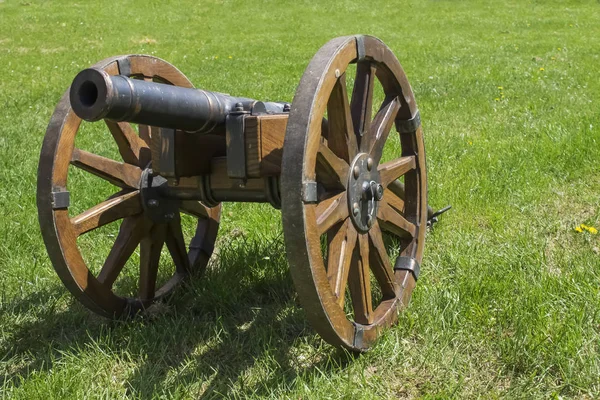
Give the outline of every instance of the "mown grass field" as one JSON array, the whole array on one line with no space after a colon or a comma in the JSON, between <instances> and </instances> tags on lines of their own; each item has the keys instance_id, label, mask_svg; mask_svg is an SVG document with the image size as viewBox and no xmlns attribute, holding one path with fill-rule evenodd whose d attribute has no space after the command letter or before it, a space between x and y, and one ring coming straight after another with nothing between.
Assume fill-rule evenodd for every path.
<instances>
[{"instance_id":1,"label":"mown grass field","mask_svg":"<svg viewBox=\"0 0 600 400\"><path fill-rule=\"evenodd\" d=\"M599 398L600 394L600 234L574 231L579 224L600 228L600 5L599 1L334 1L328 2L154 1L88 2L0 0L0 394L13 398L436 398ZM296 301L286 259L279 213L267 205L225 204L219 234L218 251L205 276L179 290L151 315L131 321L110 321L87 312L65 289L51 266L39 230L35 200L37 162L45 129L56 103L78 71L108 56L130 53L150 53L172 62L199 87L260 99L290 101L309 58L330 38L355 33L375 34L394 50L408 75L421 111L426 139L430 203L435 209L451 203L453 208L428 236L421 276L409 307L369 353L356 357L330 347L313 332ZM109 252L110 234L107 230L106 239L87 244L100 261ZM87 144L103 151L111 137L87 135ZM105 196L105 186L89 184L88 202Z\"/></svg>"}]
</instances>

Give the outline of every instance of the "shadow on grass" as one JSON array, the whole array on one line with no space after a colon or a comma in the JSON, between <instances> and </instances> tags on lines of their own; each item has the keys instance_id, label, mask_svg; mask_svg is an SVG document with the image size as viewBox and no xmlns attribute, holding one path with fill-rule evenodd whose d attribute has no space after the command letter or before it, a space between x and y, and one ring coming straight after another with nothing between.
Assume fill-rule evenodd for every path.
<instances>
[{"instance_id":1,"label":"shadow on grass","mask_svg":"<svg viewBox=\"0 0 600 400\"><path fill-rule=\"evenodd\" d=\"M294 291L281 238L272 241L238 238L220 246L220 253L204 276L195 278L144 316L130 321L111 321L91 314L73 300L69 306L64 305L65 289L59 286L32 295L3 307L17 318L0 346L5 371L1 387L18 386L32 374L50 370L56 360L69 356L66 367L78 369L77 362L81 356L90 357L90 346L99 348L104 353L132 360L135 369L125 379L127 392L141 398L149 398L159 393L169 394L180 393L205 398L266 393L292 387L298 374L320 373L331 368L343 368L354 357L323 344L309 327L302 311L295 301Z\"/></svg>"}]
</instances>

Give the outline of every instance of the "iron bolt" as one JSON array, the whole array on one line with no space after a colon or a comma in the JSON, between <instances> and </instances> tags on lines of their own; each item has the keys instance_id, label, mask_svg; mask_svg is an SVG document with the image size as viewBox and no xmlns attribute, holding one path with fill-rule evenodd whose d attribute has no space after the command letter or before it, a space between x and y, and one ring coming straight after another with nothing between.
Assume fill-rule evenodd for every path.
<instances>
[{"instance_id":1,"label":"iron bolt","mask_svg":"<svg viewBox=\"0 0 600 400\"><path fill-rule=\"evenodd\" d=\"M368 158L367 161L367 169L370 171L372 169L373 165L373 160L372 158Z\"/></svg>"},{"instance_id":2,"label":"iron bolt","mask_svg":"<svg viewBox=\"0 0 600 400\"><path fill-rule=\"evenodd\" d=\"M375 197L377 201L379 201L383 198L384 190L383 186L381 184L377 184L376 186L375 193Z\"/></svg>"},{"instance_id":3,"label":"iron bolt","mask_svg":"<svg viewBox=\"0 0 600 400\"><path fill-rule=\"evenodd\" d=\"M289 103L285 103L283 107L283 112L290 112L291 108L291 105Z\"/></svg>"},{"instance_id":4,"label":"iron bolt","mask_svg":"<svg viewBox=\"0 0 600 400\"><path fill-rule=\"evenodd\" d=\"M164 215L165 219L168 220L172 220L174 217L174 213L168 213Z\"/></svg>"},{"instance_id":5,"label":"iron bolt","mask_svg":"<svg viewBox=\"0 0 600 400\"><path fill-rule=\"evenodd\" d=\"M149 199L147 203L148 207L153 208L155 208L159 206L159 201L155 199Z\"/></svg>"},{"instance_id":6,"label":"iron bolt","mask_svg":"<svg viewBox=\"0 0 600 400\"><path fill-rule=\"evenodd\" d=\"M244 105L240 102L239 102L235 104L235 111L239 112L244 111L243 106Z\"/></svg>"},{"instance_id":7,"label":"iron bolt","mask_svg":"<svg viewBox=\"0 0 600 400\"><path fill-rule=\"evenodd\" d=\"M340 71L341 70L337 69L335 71L335 77L338 78L341 76Z\"/></svg>"},{"instance_id":8,"label":"iron bolt","mask_svg":"<svg viewBox=\"0 0 600 400\"><path fill-rule=\"evenodd\" d=\"M358 216L358 215L360 211L358 203L355 202L353 205L353 214L355 217Z\"/></svg>"},{"instance_id":9,"label":"iron bolt","mask_svg":"<svg viewBox=\"0 0 600 400\"><path fill-rule=\"evenodd\" d=\"M360 169L356 164L353 169L354 178L357 179L359 177L360 173Z\"/></svg>"},{"instance_id":10,"label":"iron bolt","mask_svg":"<svg viewBox=\"0 0 600 400\"><path fill-rule=\"evenodd\" d=\"M373 219L372 215L368 215L367 220L367 225L369 228L372 227L373 223L374 223L374 219Z\"/></svg>"},{"instance_id":11,"label":"iron bolt","mask_svg":"<svg viewBox=\"0 0 600 400\"><path fill-rule=\"evenodd\" d=\"M366 199L372 197L371 188L371 187L370 183L365 181L362 185L362 197Z\"/></svg>"}]
</instances>

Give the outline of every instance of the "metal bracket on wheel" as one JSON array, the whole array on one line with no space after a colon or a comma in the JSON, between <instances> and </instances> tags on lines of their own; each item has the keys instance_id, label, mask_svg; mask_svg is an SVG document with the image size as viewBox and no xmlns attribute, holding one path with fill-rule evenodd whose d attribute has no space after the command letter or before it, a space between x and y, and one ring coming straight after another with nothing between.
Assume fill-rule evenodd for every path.
<instances>
[{"instance_id":1,"label":"metal bracket on wheel","mask_svg":"<svg viewBox=\"0 0 600 400\"><path fill-rule=\"evenodd\" d=\"M420 266L418 262L414 258L405 256L399 256L396 261L394 266L394 270L406 270L411 272L415 280L417 280L420 273Z\"/></svg>"},{"instance_id":2,"label":"metal bracket on wheel","mask_svg":"<svg viewBox=\"0 0 600 400\"><path fill-rule=\"evenodd\" d=\"M131 64L128 57L118 58L117 63L120 75L128 76L131 76Z\"/></svg>"},{"instance_id":3,"label":"metal bracket on wheel","mask_svg":"<svg viewBox=\"0 0 600 400\"><path fill-rule=\"evenodd\" d=\"M421 124L421 120L419 111L417 110L415 114L411 119L407 120L401 120L396 122L396 128L399 133L413 133L419 128Z\"/></svg>"},{"instance_id":4,"label":"metal bracket on wheel","mask_svg":"<svg viewBox=\"0 0 600 400\"><path fill-rule=\"evenodd\" d=\"M314 181L308 181L303 183L301 196L302 194L302 201L305 203L316 203L317 201L317 183Z\"/></svg>"},{"instance_id":5,"label":"metal bracket on wheel","mask_svg":"<svg viewBox=\"0 0 600 400\"><path fill-rule=\"evenodd\" d=\"M70 205L70 192L65 190L63 191L56 191L52 192L52 208L55 209L65 209L69 207Z\"/></svg>"}]
</instances>

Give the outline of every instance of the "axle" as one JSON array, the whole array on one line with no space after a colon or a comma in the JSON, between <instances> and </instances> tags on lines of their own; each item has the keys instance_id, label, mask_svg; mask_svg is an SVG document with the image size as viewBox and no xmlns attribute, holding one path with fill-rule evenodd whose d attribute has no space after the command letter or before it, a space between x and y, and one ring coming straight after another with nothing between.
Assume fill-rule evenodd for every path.
<instances>
[{"instance_id":1,"label":"axle","mask_svg":"<svg viewBox=\"0 0 600 400\"><path fill-rule=\"evenodd\" d=\"M82 71L75 77L70 90L70 102L75 113L81 118L87 121L95 121L106 119L119 122L124 121L164 128L176 129L189 132L206 133L210 132L219 133L224 131L225 122L228 114L241 104L244 110L249 111L254 108L257 103L261 103L261 111L272 113L283 112L284 103L262 102L247 98L230 96L225 94L129 78L121 75L110 75L101 70L90 68Z\"/></svg>"}]
</instances>

